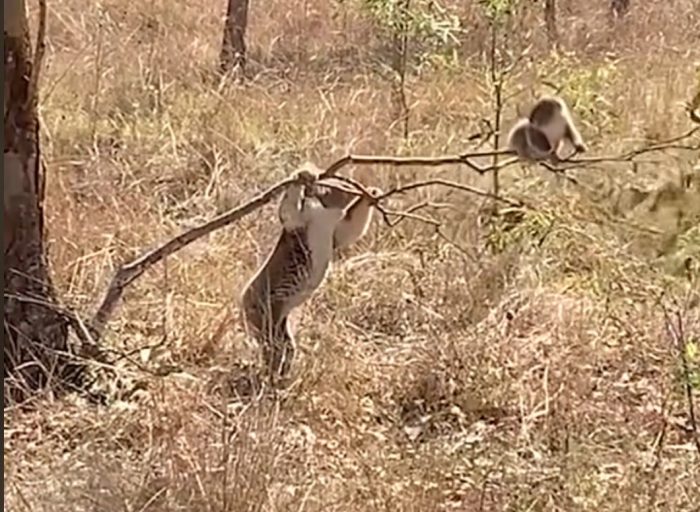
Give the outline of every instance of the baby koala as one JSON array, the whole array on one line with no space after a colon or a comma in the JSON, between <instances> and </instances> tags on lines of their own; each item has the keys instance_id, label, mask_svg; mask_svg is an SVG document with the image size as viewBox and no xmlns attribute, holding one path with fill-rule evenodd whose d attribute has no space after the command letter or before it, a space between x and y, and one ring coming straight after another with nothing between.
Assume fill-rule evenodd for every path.
<instances>
[{"instance_id":1,"label":"baby koala","mask_svg":"<svg viewBox=\"0 0 700 512\"><path fill-rule=\"evenodd\" d=\"M580 133L576 127L570 112L564 100L556 96L544 96L537 101L528 117L519 119L511 129L508 136L508 148L517 154L519 158L529 161L542 161L546 160L554 164L560 161L559 151L566 140L569 142L576 153L588 151Z\"/></svg>"}]
</instances>

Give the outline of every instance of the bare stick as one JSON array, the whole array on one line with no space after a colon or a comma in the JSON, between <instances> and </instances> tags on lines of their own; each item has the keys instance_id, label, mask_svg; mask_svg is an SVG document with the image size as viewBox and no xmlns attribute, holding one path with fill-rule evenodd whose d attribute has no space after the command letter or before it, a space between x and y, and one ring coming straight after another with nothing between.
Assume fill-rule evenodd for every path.
<instances>
[{"instance_id":1,"label":"bare stick","mask_svg":"<svg viewBox=\"0 0 700 512\"><path fill-rule=\"evenodd\" d=\"M546 161L542 161L537 163L546 170L558 176L562 177L574 185L580 186L579 181L572 177L566 174L567 169L573 168L573 166L568 168L562 168L557 165L554 165ZM564 160L561 161L564 162Z\"/></svg>"},{"instance_id":2,"label":"bare stick","mask_svg":"<svg viewBox=\"0 0 700 512\"><path fill-rule=\"evenodd\" d=\"M423 156L409 157L402 157L382 155L347 155L333 162L324 172L322 176L334 176L339 170L348 165L367 165L420 166L433 167L447 165L465 165L480 174L503 168L517 162L517 159L508 160L497 166L490 166L482 167L469 159L482 156L491 156L495 154L514 154L509 150L499 150L497 151L488 151L471 153L467 153L456 155L445 155L434 157Z\"/></svg>"},{"instance_id":3,"label":"bare stick","mask_svg":"<svg viewBox=\"0 0 700 512\"><path fill-rule=\"evenodd\" d=\"M135 260L121 266L112 279L106 295L91 322L93 339L98 340L103 333L105 326L115 309L126 287L139 277L150 267L195 241L222 227L229 225L267 203L283 191L286 187L295 182L295 179L287 179L279 182L244 204L217 217L202 225L186 231L157 248L146 253Z\"/></svg>"},{"instance_id":4,"label":"bare stick","mask_svg":"<svg viewBox=\"0 0 700 512\"><path fill-rule=\"evenodd\" d=\"M417 214L410 210L402 211L395 211L389 210L379 207L380 210L388 227L393 228L403 220L408 219L414 220L437 228L442 225L440 222L432 218ZM392 221L388 218L391 216L397 217L396 221Z\"/></svg>"},{"instance_id":5,"label":"bare stick","mask_svg":"<svg viewBox=\"0 0 700 512\"><path fill-rule=\"evenodd\" d=\"M667 309L662 303L661 305L663 310L666 329L678 352L683 374L683 381L686 398L687 400L688 414L691 430L691 434L698 454L700 457L700 439L694 407L693 392L688 362L686 356L686 349L687 343L684 330L682 313L678 310L675 315L675 326L673 320Z\"/></svg>"}]
</instances>

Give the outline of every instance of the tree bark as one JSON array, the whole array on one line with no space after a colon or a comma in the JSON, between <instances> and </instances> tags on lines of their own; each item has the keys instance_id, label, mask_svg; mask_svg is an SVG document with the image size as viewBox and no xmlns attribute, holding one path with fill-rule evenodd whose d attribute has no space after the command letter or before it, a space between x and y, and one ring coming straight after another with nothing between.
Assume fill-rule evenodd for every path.
<instances>
[{"instance_id":1,"label":"tree bark","mask_svg":"<svg viewBox=\"0 0 700 512\"><path fill-rule=\"evenodd\" d=\"M236 70L243 72L245 68L246 60L246 47L245 38L247 29L248 19L249 0L228 0L227 12L224 25L222 48L220 54L220 69L224 72Z\"/></svg>"},{"instance_id":2,"label":"tree bark","mask_svg":"<svg viewBox=\"0 0 700 512\"><path fill-rule=\"evenodd\" d=\"M45 253L43 208L44 176L40 150L36 87L40 62L32 62L25 0L5 0L4 35L4 63L5 69L3 182L4 186L3 241L4 251L4 312L3 347L4 404L21 401L37 391L65 382L66 377L75 370L67 358L67 323L56 307L54 290L50 277ZM37 47L37 56L43 53L43 33L45 25L46 5L42 0L40 10L41 18Z\"/></svg>"}]
</instances>

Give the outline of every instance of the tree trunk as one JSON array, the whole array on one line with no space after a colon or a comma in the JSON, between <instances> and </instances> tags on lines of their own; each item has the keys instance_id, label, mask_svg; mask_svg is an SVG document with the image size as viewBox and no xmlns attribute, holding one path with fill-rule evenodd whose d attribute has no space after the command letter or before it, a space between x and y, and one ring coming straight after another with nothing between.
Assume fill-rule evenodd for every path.
<instances>
[{"instance_id":1,"label":"tree trunk","mask_svg":"<svg viewBox=\"0 0 700 512\"><path fill-rule=\"evenodd\" d=\"M228 0L227 12L224 25L222 48L220 54L220 69L224 72L235 70L243 72L246 64L246 48L245 39L248 21L248 16L249 0Z\"/></svg>"},{"instance_id":2,"label":"tree trunk","mask_svg":"<svg viewBox=\"0 0 700 512\"><path fill-rule=\"evenodd\" d=\"M627 13L629 11L631 0L611 0L610 7L610 12L613 19L618 19L624 17Z\"/></svg>"},{"instance_id":3,"label":"tree trunk","mask_svg":"<svg viewBox=\"0 0 700 512\"><path fill-rule=\"evenodd\" d=\"M558 34L556 20L556 0L545 0L544 9L545 23L550 46L555 47L558 43Z\"/></svg>"},{"instance_id":4,"label":"tree trunk","mask_svg":"<svg viewBox=\"0 0 700 512\"><path fill-rule=\"evenodd\" d=\"M3 243L4 247L4 319L3 340L4 356L3 367L5 404L23 400L30 394L65 381L68 373L74 370L66 357L67 339L67 323L55 305L53 288L44 254L43 197L43 170L40 155L36 86L40 61L33 67L25 1L21 0L5 0L4 37L5 94L4 101L4 148L3 169L4 191ZM43 28L39 29L37 56L43 52ZM42 19L41 24L45 23L45 4L42 0L41 11Z\"/></svg>"}]
</instances>

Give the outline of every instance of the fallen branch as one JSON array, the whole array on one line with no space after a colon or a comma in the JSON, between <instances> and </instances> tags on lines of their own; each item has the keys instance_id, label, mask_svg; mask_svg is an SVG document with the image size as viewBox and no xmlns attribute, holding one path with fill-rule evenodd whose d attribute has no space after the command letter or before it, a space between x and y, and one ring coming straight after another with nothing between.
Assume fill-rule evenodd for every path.
<instances>
[{"instance_id":1,"label":"fallen branch","mask_svg":"<svg viewBox=\"0 0 700 512\"><path fill-rule=\"evenodd\" d=\"M121 266L114 276L102 302L90 324L92 337L95 341L99 340L103 333L106 324L113 313L126 287L139 277L150 267L195 241L225 226L229 225L266 204L283 191L286 187L295 182L295 179L287 179L279 182L244 204L225 213L200 226L191 229L181 234L155 249L146 253L135 260Z\"/></svg>"}]
</instances>

